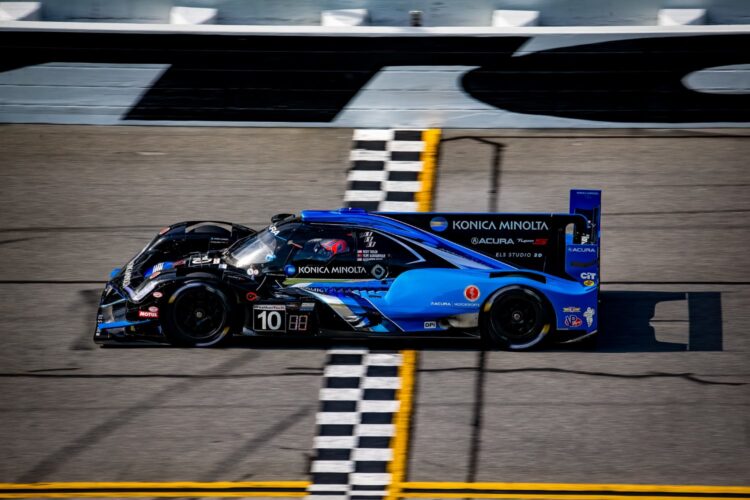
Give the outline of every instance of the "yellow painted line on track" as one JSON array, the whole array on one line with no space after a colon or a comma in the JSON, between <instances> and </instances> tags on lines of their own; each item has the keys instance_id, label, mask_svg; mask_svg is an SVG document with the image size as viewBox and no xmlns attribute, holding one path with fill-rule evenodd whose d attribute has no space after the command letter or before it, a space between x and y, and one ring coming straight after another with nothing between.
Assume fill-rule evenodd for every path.
<instances>
[{"instance_id":1,"label":"yellow painted line on track","mask_svg":"<svg viewBox=\"0 0 750 500\"><path fill-rule=\"evenodd\" d=\"M385 500L395 500L399 498L482 498L560 500L621 500L637 498L643 500L707 500L750 499L750 487L742 486L618 484L544 483L507 483L413 482L400 482L405 472L409 420L411 412L416 355L415 351L405 351L402 367L402 387L400 400L406 412L399 411L396 422L397 430L394 446L395 455L391 469L394 480ZM164 497L304 497L309 483L305 481L270 481L266 482L57 482L35 483L0 483L0 498L109 498Z\"/></svg>"},{"instance_id":2,"label":"yellow painted line on track","mask_svg":"<svg viewBox=\"0 0 750 500\"><path fill-rule=\"evenodd\" d=\"M167 488L200 489L213 488L217 489L232 488L305 488L310 485L309 481L262 481L240 482L229 481L209 482L194 482L179 481L175 482L47 482L25 483L0 483L0 489L57 489L76 488Z\"/></svg>"},{"instance_id":3,"label":"yellow painted line on track","mask_svg":"<svg viewBox=\"0 0 750 500\"><path fill-rule=\"evenodd\" d=\"M490 498L560 500L590 500L594 499L607 500L642 499L657 500L720 499L750 499L750 487L740 486L689 485L608 484L552 483L471 483L449 482L406 482L401 484L401 498Z\"/></svg>"},{"instance_id":4,"label":"yellow painted line on track","mask_svg":"<svg viewBox=\"0 0 750 500\"><path fill-rule=\"evenodd\" d=\"M255 482L51 482L29 483L0 483L0 498L83 498L154 497L306 497L306 490L309 485L308 481L257 481Z\"/></svg>"},{"instance_id":5,"label":"yellow painted line on track","mask_svg":"<svg viewBox=\"0 0 750 500\"><path fill-rule=\"evenodd\" d=\"M399 371L400 381L400 387L398 396L399 404L399 410L395 417L395 434L392 442L393 458L390 464L391 482L385 500L395 500L401 496L401 485L406 476L408 455L409 434L412 410L417 354L415 350L401 351L402 357L402 364Z\"/></svg>"},{"instance_id":6,"label":"yellow painted line on track","mask_svg":"<svg viewBox=\"0 0 750 500\"><path fill-rule=\"evenodd\" d=\"M454 489L513 490L579 491L645 492L696 493L713 493L750 494L750 487L744 486L689 485L624 484L571 483L529 483L495 482L405 482L400 485L404 488L419 489L437 489L441 490Z\"/></svg>"},{"instance_id":7,"label":"yellow painted line on track","mask_svg":"<svg viewBox=\"0 0 750 500\"><path fill-rule=\"evenodd\" d=\"M293 493L279 492L250 492L212 491L208 490L175 492L156 491L130 492L117 491L113 492L88 492L84 491L76 492L43 492L31 493L27 492L21 493L0 493L0 498L142 498L144 497L153 498L220 497L273 497L296 498L308 496L306 492Z\"/></svg>"},{"instance_id":8,"label":"yellow painted line on track","mask_svg":"<svg viewBox=\"0 0 750 500\"><path fill-rule=\"evenodd\" d=\"M441 129L429 129L422 132L422 139L425 144L424 150L421 155L422 169L420 176L420 191L416 193L415 198L419 212L428 212L432 210L432 205L437 165L437 155L441 132Z\"/></svg>"},{"instance_id":9,"label":"yellow painted line on track","mask_svg":"<svg viewBox=\"0 0 750 500\"><path fill-rule=\"evenodd\" d=\"M445 492L401 492L400 498L489 498L512 499L569 500L623 500L636 498L640 500L696 500L697 497L701 500L727 500L727 498L738 499L750 498L750 496L746 497L704 496L654 495L614 495L597 493L585 494L538 494L504 493L458 492L449 493Z\"/></svg>"}]
</instances>

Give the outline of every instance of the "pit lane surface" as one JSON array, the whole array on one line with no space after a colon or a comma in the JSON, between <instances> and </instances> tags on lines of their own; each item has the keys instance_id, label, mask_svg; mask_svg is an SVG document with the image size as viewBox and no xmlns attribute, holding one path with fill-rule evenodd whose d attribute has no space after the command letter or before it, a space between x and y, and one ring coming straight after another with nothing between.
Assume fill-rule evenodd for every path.
<instances>
[{"instance_id":1,"label":"pit lane surface","mask_svg":"<svg viewBox=\"0 0 750 500\"><path fill-rule=\"evenodd\" d=\"M3 223L0 250L0 323L4 348L0 352L2 408L0 482L54 481L307 480L325 347L314 343L292 349L270 342L218 350L146 349L97 349L89 341L99 286L113 266L124 263L162 226L184 219L217 218L264 226L272 213L341 205L351 130L311 130L6 126L0 128ZM750 138L743 132L645 133L581 132L570 135L461 130L444 136L494 136L503 146L499 175L498 208L504 211L565 211L569 187L604 188L603 248L604 305L601 312L607 334L595 352L569 348L530 353L479 352L473 344L449 342L408 344L420 348L408 481L503 481L749 485L748 421L750 341L746 332L750 289L747 224ZM485 211L491 201L492 148L468 139L442 145L435 209Z\"/></svg>"}]
</instances>

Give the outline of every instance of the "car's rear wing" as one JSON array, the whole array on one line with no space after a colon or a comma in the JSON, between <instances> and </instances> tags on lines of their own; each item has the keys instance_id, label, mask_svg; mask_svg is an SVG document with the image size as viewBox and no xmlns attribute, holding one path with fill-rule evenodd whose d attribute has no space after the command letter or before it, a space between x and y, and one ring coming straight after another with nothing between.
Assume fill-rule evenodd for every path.
<instances>
[{"instance_id":1,"label":"car's rear wing","mask_svg":"<svg viewBox=\"0 0 750 500\"><path fill-rule=\"evenodd\" d=\"M574 233L572 238L567 238L565 249L565 274L588 286L600 284L600 246L601 190L575 190L570 191L570 213L585 216L587 223L587 227L584 233Z\"/></svg>"},{"instance_id":2,"label":"car's rear wing","mask_svg":"<svg viewBox=\"0 0 750 500\"><path fill-rule=\"evenodd\" d=\"M570 194L570 213L547 214L475 213L382 213L390 218L398 220L522 269L531 269L582 282L598 282L600 226L601 191L583 190L572 190Z\"/></svg>"}]
</instances>

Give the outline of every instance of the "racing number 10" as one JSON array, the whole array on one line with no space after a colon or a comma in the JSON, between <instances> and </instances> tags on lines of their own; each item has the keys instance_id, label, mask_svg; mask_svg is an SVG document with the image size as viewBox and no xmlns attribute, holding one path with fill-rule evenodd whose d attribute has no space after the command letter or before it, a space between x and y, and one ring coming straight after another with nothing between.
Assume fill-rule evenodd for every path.
<instances>
[{"instance_id":1,"label":"racing number 10","mask_svg":"<svg viewBox=\"0 0 750 500\"><path fill-rule=\"evenodd\" d=\"M273 305L256 305L253 310L253 330L258 331L287 332L287 312L284 305ZM307 332L309 323L309 314L289 314L288 323L288 331L292 331Z\"/></svg>"},{"instance_id":2,"label":"racing number 10","mask_svg":"<svg viewBox=\"0 0 750 500\"><path fill-rule=\"evenodd\" d=\"M286 324L286 309L284 305L272 304L267 305L256 305L253 309L253 330L258 331L263 331L284 332Z\"/></svg>"},{"instance_id":3,"label":"racing number 10","mask_svg":"<svg viewBox=\"0 0 750 500\"><path fill-rule=\"evenodd\" d=\"M257 315L257 319L260 320L260 330L280 330L282 322L282 317L280 311L268 311L262 310Z\"/></svg>"}]
</instances>

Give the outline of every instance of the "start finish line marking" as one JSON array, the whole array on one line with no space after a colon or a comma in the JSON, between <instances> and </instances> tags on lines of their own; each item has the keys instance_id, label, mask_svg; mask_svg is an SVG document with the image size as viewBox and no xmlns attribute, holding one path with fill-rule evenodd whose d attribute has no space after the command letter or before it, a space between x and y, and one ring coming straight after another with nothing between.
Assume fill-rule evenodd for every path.
<instances>
[{"instance_id":1,"label":"start finish line marking","mask_svg":"<svg viewBox=\"0 0 750 500\"><path fill-rule=\"evenodd\" d=\"M416 360L416 351L373 351L366 348L341 348L329 350L320 396L321 406L317 417L318 431L314 442L315 456L311 469L312 481L308 488L309 498L316 500L394 500L401 496L401 484L405 477Z\"/></svg>"},{"instance_id":2,"label":"start finish line marking","mask_svg":"<svg viewBox=\"0 0 750 500\"><path fill-rule=\"evenodd\" d=\"M311 469L312 481L307 491L311 500L394 500L400 496L402 483L406 477L406 470L416 359L416 351L372 351L366 348L343 348L329 350L320 395L321 406L317 418L318 430L314 445L315 457ZM373 211L429 211L432 207L437 148L441 131L432 130L354 130L351 166L347 176L348 184L344 199L347 206L363 208Z\"/></svg>"}]
</instances>

